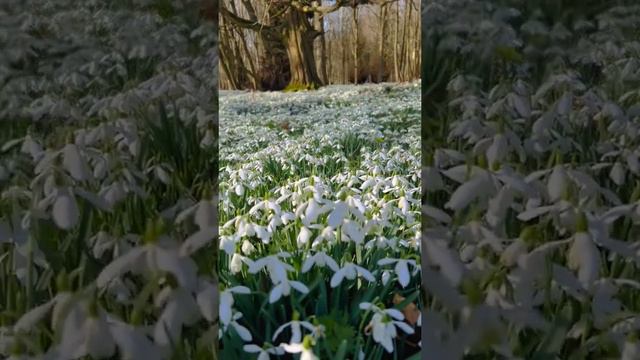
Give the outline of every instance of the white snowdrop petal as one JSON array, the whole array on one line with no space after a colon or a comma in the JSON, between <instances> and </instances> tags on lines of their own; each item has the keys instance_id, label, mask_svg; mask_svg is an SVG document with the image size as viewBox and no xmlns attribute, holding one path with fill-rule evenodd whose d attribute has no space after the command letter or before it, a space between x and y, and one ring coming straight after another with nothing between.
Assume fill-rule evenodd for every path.
<instances>
[{"instance_id":1,"label":"white snowdrop petal","mask_svg":"<svg viewBox=\"0 0 640 360\"><path fill-rule=\"evenodd\" d=\"M395 271L398 277L399 281L399 282L403 288L409 285L410 279L409 269L406 261L398 261L395 267Z\"/></svg>"},{"instance_id":2,"label":"white snowdrop petal","mask_svg":"<svg viewBox=\"0 0 640 360\"><path fill-rule=\"evenodd\" d=\"M338 286L342 281L344 277L344 273L345 274L343 269L338 270L340 271L335 272L331 279L330 284L331 287L334 288Z\"/></svg>"},{"instance_id":3,"label":"white snowdrop petal","mask_svg":"<svg viewBox=\"0 0 640 360\"><path fill-rule=\"evenodd\" d=\"M63 150L63 165L73 178L79 181L83 181L88 179L90 174L86 162L83 157L82 157L78 148L75 144L66 144Z\"/></svg>"},{"instance_id":4,"label":"white snowdrop petal","mask_svg":"<svg viewBox=\"0 0 640 360\"><path fill-rule=\"evenodd\" d=\"M228 299L225 300L226 296L222 294L218 296L218 292L216 288L212 286L208 286L196 295L196 301L203 315L208 321L213 322L215 318L216 297L220 297L219 315L223 324L225 324L229 322L231 318L230 310L228 310L231 305L228 305Z\"/></svg>"},{"instance_id":5,"label":"white snowdrop petal","mask_svg":"<svg viewBox=\"0 0 640 360\"><path fill-rule=\"evenodd\" d=\"M393 318L397 320L404 320L404 315L400 311L396 309L390 308L391 309L386 309L385 312Z\"/></svg>"},{"instance_id":6,"label":"white snowdrop petal","mask_svg":"<svg viewBox=\"0 0 640 360\"><path fill-rule=\"evenodd\" d=\"M305 294L309 292L309 290L307 286L300 282L296 281L290 281L290 285L294 288L300 292Z\"/></svg>"},{"instance_id":7,"label":"white snowdrop petal","mask_svg":"<svg viewBox=\"0 0 640 360\"><path fill-rule=\"evenodd\" d=\"M408 334L412 334L415 332L413 328L412 327L405 323L400 321L395 321L397 322L394 322L395 325L406 333Z\"/></svg>"},{"instance_id":8,"label":"white snowdrop petal","mask_svg":"<svg viewBox=\"0 0 640 360\"><path fill-rule=\"evenodd\" d=\"M243 341L248 342L252 340L252 336L248 329L245 327L234 322L232 325L238 334L241 338Z\"/></svg>"},{"instance_id":9,"label":"white snowdrop petal","mask_svg":"<svg viewBox=\"0 0 640 360\"><path fill-rule=\"evenodd\" d=\"M199 231L193 234L186 239L181 246L180 251L181 256L188 256L194 253L198 250L207 245L214 240L217 234L217 227L211 227L207 228L203 228Z\"/></svg>"},{"instance_id":10,"label":"white snowdrop petal","mask_svg":"<svg viewBox=\"0 0 640 360\"><path fill-rule=\"evenodd\" d=\"M312 235L311 231L306 227L304 225L300 230L300 231L297 238L297 242L299 246L302 246L308 243Z\"/></svg>"},{"instance_id":11,"label":"white snowdrop petal","mask_svg":"<svg viewBox=\"0 0 640 360\"><path fill-rule=\"evenodd\" d=\"M102 318L90 319L87 320L86 328L87 326L87 343L88 353L94 358L107 358L112 356L116 350L116 346L106 321Z\"/></svg>"},{"instance_id":12,"label":"white snowdrop petal","mask_svg":"<svg viewBox=\"0 0 640 360\"><path fill-rule=\"evenodd\" d=\"M269 296L269 302L273 304L274 303L278 301L282 296L283 292L284 289L282 284L279 284L272 288L272 289Z\"/></svg>"},{"instance_id":13,"label":"white snowdrop petal","mask_svg":"<svg viewBox=\"0 0 640 360\"><path fill-rule=\"evenodd\" d=\"M327 220L327 224L333 228L336 228L341 225L346 215L347 211L347 205L341 201L337 201L334 208L330 214Z\"/></svg>"},{"instance_id":14,"label":"white snowdrop petal","mask_svg":"<svg viewBox=\"0 0 640 360\"><path fill-rule=\"evenodd\" d=\"M484 178L480 176L477 176L458 187L445 205L445 207L454 210L459 210L465 207L481 194L485 194L489 190L489 186Z\"/></svg>"},{"instance_id":15,"label":"white snowdrop petal","mask_svg":"<svg viewBox=\"0 0 640 360\"><path fill-rule=\"evenodd\" d=\"M426 249L428 258L431 262L437 264L440 268L441 273L450 281L452 285L457 286L462 279L463 267L461 262L453 252L434 241L426 241L427 248Z\"/></svg>"},{"instance_id":16,"label":"white snowdrop petal","mask_svg":"<svg viewBox=\"0 0 640 360\"><path fill-rule=\"evenodd\" d=\"M65 191L57 196L53 206L52 213L53 219L56 225L61 229L68 230L76 226L79 220L79 212L75 198L72 195Z\"/></svg>"},{"instance_id":17,"label":"white snowdrop petal","mask_svg":"<svg viewBox=\"0 0 640 360\"><path fill-rule=\"evenodd\" d=\"M422 210L423 214L424 214L429 217L441 222L447 224L451 222L451 218L448 214L441 210L434 207L432 207L426 204L424 204Z\"/></svg>"},{"instance_id":18,"label":"white snowdrop petal","mask_svg":"<svg viewBox=\"0 0 640 360\"><path fill-rule=\"evenodd\" d=\"M244 351L252 353L255 353L263 351L262 348L254 344L245 344L243 347Z\"/></svg>"},{"instance_id":19,"label":"white snowdrop petal","mask_svg":"<svg viewBox=\"0 0 640 360\"><path fill-rule=\"evenodd\" d=\"M507 155L508 146L506 138L503 134L496 134L491 145L487 150L486 155L487 159L490 165L492 165L498 162L501 162L503 158Z\"/></svg>"},{"instance_id":20,"label":"white snowdrop petal","mask_svg":"<svg viewBox=\"0 0 640 360\"><path fill-rule=\"evenodd\" d=\"M27 332L33 329L46 315L52 308L56 303L55 298L45 303L30 310L26 313L20 317L20 318L14 325L14 329L17 331L22 331Z\"/></svg>"},{"instance_id":21,"label":"white snowdrop petal","mask_svg":"<svg viewBox=\"0 0 640 360\"><path fill-rule=\"evenodd\" d=\"M549 197L551 201L555 201L561 197L568 183L567 174L563 166L561 165L556 165L550 175L547 184L547 190Z\"/></svg>"},{"instance_id":22,"label":"white snowdrop petal","mask_svg":"<svg viewBox=\"0 0 640 360\"><path fill-rule=\"evenodd\" d=\"M615 162L609 174L609 175L611 179L616 185L621 186L624 184L625 180L625 171L621 163L619 162Z\"/></svg>"},{"instance_id":23,"label":"white snowdrop petal","mask_svg":"<svg viewBox=\"0 0 640 360\"><path fill-rule=\"evenodd\" d=\"M302 344L291 344L281 343L279 346L283 348L286 352L291 353L299 353L303 351L304 349L302 346Z\"/></svg>"},{"instance_id":24,"label":"white snowdrop petal","mask_svg":"<svg viewBox=\"0 0 640 360\"><path fill-rule=\"evenodd\" d=\"M580 281L585 288L589 288L593 282L599 278L601 264L600 263L600 255L599 251L588 233L580 232L575 235L568 254L568 263L570 268L574 270L578 270L578 277Z\"/></svg>"}]
</instances>

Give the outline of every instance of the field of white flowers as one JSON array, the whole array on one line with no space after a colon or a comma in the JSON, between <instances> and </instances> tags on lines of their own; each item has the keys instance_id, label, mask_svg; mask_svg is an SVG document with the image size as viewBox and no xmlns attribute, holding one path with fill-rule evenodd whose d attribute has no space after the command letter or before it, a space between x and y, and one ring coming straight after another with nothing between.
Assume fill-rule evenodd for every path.
<instances>
[{"instance_id":1,"label":"field of white flowers","mask_svg":"<svg viewBox=\"0 0 640 360\"><path fill-rule=\"evenodd\" d=\"M426 70L434 73L425 77L424 159L422 177L426 190L423 206L425 265L422 275L426 292L423 351L430 359L640 359L640 89L640 7L632 2L556 1L431 1L423 10L423 22L431 25L426 31Z\"/></svg>"},{"instance_id":2,"label":"field of white flowers","mask_svg":"<svg viewBox=\"0 0 640 360\"><path fill-rule=\"evenodd\" d=\"M277 93L220 92L220 250L219 265L220 287L220 357L224 359L248 359L291 358L292 353L301 353L300 359L404 359L419 355L420 327L420 231L419 122L420 116L419 83L402 85L329 86L313 92Z\"/></svg>"},{"instance_id":3,"label":"field of white flowers","mask_svg":"<svg viewBox=\"0 0 640 360\"><path fill-rule=\"evenodd\" d=\"M217 333L216 246L215 198L213 194L217 176L217 75L216 29L198 15L199 1L131 1L9 0L0 2L0 218L0 359L211 359Z\"/></svg>"}]
</instances>

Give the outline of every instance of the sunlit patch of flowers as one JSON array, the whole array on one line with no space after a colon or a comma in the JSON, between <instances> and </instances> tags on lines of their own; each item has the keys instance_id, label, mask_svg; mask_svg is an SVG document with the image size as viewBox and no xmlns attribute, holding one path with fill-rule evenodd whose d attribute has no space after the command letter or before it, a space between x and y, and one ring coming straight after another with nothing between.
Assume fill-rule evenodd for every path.
<instances>
[{"instance_id":1,"label":"sunlit patch of flowers","mask_svg":"<svg viewBox=\"0 0 640 360\"><path fill-rule=\"evenodd\" d=\"M217 56L214 25L198 17L198 1L32 1L5 1L0 6L0 165L0 357L15 359L127 359L212 358L218 315L215 246L208 245L216 239L215 198L214 193L217 146L215 137Z\"/></svg>"},{"instance_id":2,"label":"sunlit patch of flowers","mask_svg":"<svg viewBox=\"0 0 640 360\"><path fill-rule=\"evenodd\" d=\"M442 122L445 136L434 137L421 173L427 194L422 208L426 228L423 238L425 270L422 274L426 289L424 352L431 358L461 359L468 356L485 359L581 358L638 358L640 247L640 202L640 98L637 90L640 67L640 44L636 35L640 6L611 6L589 19L575 15L570 22L558 15L558 21L550 26L540 11L521 12L521 7L496 6L496 2L451 1L434 4L423 16L441 19L434 32L444 36L440 51L462 51L475 65L497 54L492 72L480 73L469 67L448 79L446 108L439 119L424 119ZM495 44L504 48L482 50L481 41L461 35L468 31L474 34L486 32L502 40ZM463 20L476 18L480 7L488 11L479 26Z\"/></svg>"},{"instance_id":3,"label":"sunlit patch of flowers","mask_svg":"<svg viewBox=\"0 0 640 360\"><path fill-rule=\"evenodd\" d=\"M404 358L419 352L419 327L414 316L405 318L405 310L412 304L421 304L419 297L420 269L420 239L419 108L419 83L401 85L329 86L313 92L275 93L222 92L220 100L220 140L221 162L220 187L220 280L223 297L220 310L220 353L223 358L277 358L286 353L299 353L302 359L346 358L381 359L395 353ZM393 302L399 296L405 301Z\"/></svg>"}]
</instances>

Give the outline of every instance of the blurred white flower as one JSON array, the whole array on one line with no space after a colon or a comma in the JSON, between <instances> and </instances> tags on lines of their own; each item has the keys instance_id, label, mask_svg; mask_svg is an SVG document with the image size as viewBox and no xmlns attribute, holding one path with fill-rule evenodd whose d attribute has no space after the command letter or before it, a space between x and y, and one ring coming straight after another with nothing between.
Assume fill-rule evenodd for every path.
<instances>
[{"instance_id":1,"label":"blurred white flower","mask_svg":"<svg viewBox=\"0 0 640 360\"><path fill-rule=\"evenodd\" d=\"M57 192L57 196L53 205L52 212L53 219L56 225L61 229L68 230L76 226L79 220L79 212L75 198L69 189L60 188Z\"/></svg>"},{"instance_id":2,"label":"blurred white flower","mask_svg":"<svg viewBox=\"0 0 640 360\"><path fill-rule=\"evenodd\" d=\"M267 360L271 359L269 355L274 355L279 356L285 354L285 350L280 347L276 347L262 348L257 345L253 344L246 344L243 348L246 352L251 353L258 353L257 360Z\"/></svg>"},{"instance_id":3,"label":"blurred white flower","mask_svg":"<svg viewBox=\"0 0 640 360\"><path fill-rule=\"evenodd\" d=\"M593 241L590 234L586 232L579 232L574 235L572 243L569 249L568 258L568 265L570 269L578 271L578 277L581 283L586 289L590 289L591 285L599 278L600 274L601 264L600 253Z\"/></svg>"}]
</instances>

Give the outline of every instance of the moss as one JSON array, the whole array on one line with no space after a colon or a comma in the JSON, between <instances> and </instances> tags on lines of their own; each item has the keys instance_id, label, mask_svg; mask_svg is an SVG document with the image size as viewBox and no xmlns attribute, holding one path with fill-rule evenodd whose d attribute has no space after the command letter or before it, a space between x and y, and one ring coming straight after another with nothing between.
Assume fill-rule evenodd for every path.
<instances>
[{"instance_id":1,"label":"moss","mask_svg":"<svg viewBox=\"0 0 640 360\"><path fill-rule=\"evenodd\" d=\"M319 84L315 83L291 83L285 87L284 92L295 92L300 91L317 90L320 86Z\"/></svg>"}]
</instances>

